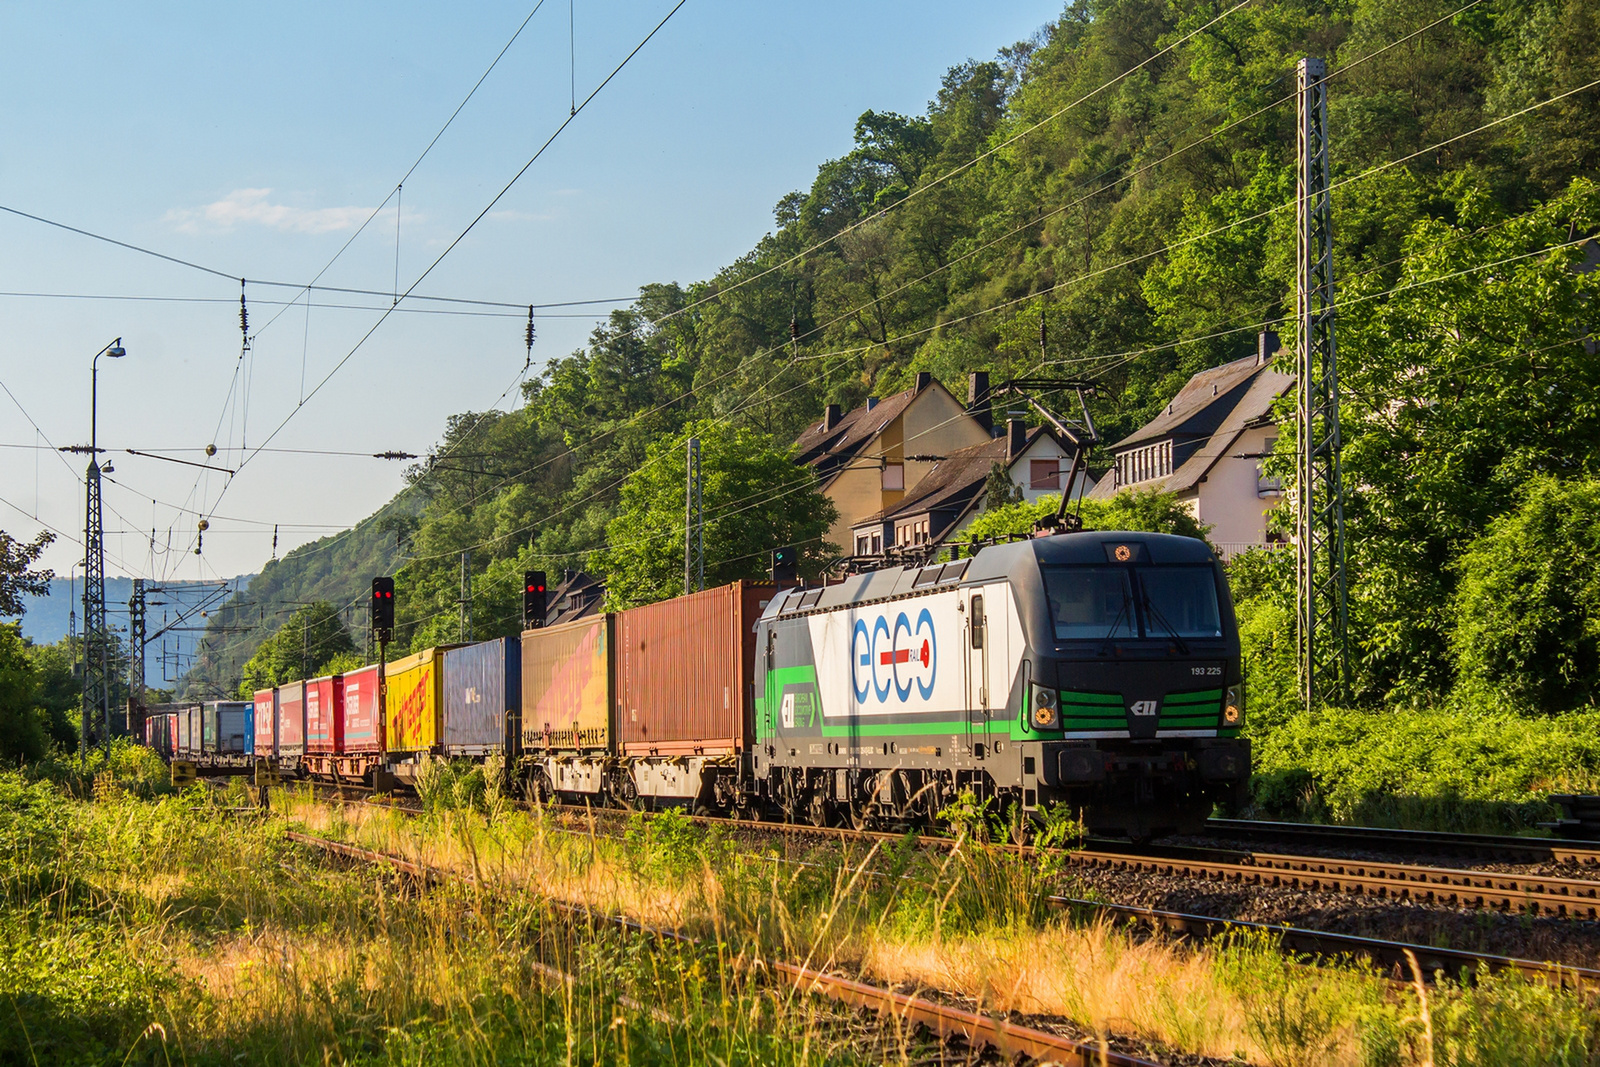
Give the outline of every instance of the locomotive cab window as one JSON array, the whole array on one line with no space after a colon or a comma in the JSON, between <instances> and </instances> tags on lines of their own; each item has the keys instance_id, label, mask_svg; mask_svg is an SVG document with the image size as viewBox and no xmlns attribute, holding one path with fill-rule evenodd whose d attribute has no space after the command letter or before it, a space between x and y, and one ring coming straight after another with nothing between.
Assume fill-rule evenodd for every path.
<instances>
[{"instance_id":1,"label":"locomotive cab window","mask_svg":"<svg viewBox=\"0 0 1600 1067\"><path fill-rule=\"evenodd\" d=\"M1121 567L1077 566L1044 568L1048 598L1057 640L1130 638L1136 636L1136 622L1129 569Z\"/></svg>"},{"instance_id":2,"label":"locomotive cab window","mask_svg":"<svg viewBox=\"0 0 1600 1067\"><path fill-rule=\"evenodd\" d=\"M971 615L970 622L971 648L980 650L984 645L984 634L985 620L983 608L983 598L981 594L971 597Z\"/></svg>"},{"instance_id":3,"label":"locomotive cab window","mask_svg":"<svg viewBox=\"0 0 1600 1067\"><path fill-rule=\"evenodd\" d=\"M1090 565L1042 567L1056 640L1094 640L1148 638L1213 638L1223 636L1215 573L1209 565L1155 565L1109 566Z\"/></svg>"},{"instance_id":4,"label":"locomotive cab window","mask_svg":"<svg viewBox=\"0 0 1600 1067\"><path fill-rule=\"evenodd\" d=\"M1138 577L1143 593L1147 635L1154 637L1173 635L1186 638L1222 637L1222 632L1214 571L1208 566L1138 567Z\"/></svg>"}]
</instances>

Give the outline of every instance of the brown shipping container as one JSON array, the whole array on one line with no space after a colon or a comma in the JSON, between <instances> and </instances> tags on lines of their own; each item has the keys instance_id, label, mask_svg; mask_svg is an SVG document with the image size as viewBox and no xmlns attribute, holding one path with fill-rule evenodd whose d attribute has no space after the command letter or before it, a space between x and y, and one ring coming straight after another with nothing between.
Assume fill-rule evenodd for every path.
<instances>
[{"instance_id":1,"label":"brown shipping container","mask_svg":"<svg viewBox=\"0 0 1600 1067\"><path fill-rule=\"evenodd\" d=\"M744 581L621 612L616 617L615 723L622 755L721 753L745 750L751 743L750 725L755 646L754 626L765 606L783 586Z\"/></svg>"}]
</instances>

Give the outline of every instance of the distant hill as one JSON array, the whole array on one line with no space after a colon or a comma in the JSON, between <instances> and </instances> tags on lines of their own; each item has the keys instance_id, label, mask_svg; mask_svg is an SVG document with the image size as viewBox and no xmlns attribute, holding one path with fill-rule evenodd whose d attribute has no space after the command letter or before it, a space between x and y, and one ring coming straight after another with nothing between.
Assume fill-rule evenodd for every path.
<instances>
[{"instance_id":1,"label":"distant hill","mask_svg":"<svg viewBox=\"0 0 1600 1067\"><path fill-rule=\"evenodd\" d=\"M301 603L326 601L336 605L360 648L364 644L368 593L372 576L392 573L401 558L395 533L383 523L386 517L412 517L421 506L417 493L404 493L351 529L297 548L282 559L268 562L243 590L209 614L207 629L197 658L178 689L188 696L214 696L236 692L243 666L265 639L271 636Z\"/></svg>"}]
</instances>

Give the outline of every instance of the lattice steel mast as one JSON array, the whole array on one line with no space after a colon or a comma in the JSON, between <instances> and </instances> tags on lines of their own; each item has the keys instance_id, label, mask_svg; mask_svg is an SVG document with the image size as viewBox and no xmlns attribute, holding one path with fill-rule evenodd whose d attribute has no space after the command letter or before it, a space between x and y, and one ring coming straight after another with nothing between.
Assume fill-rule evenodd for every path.
<instances>
[{"instance_id":1,"label":"lattice steel mast","mask_svg":"<svg viewBox=\"0 0 1600 1067\"><path fill-rule=\"evenodd\" d=\"M1296 286L1298 456L1296 496L1297 592L1297 636L1301 694L1308 707L1343 694L1348 683L1347 596L1337 362L1334 325L1334 293L1325 61L1307 56L1298 65L1298 140Z\"/></svg>"},{"instance_id":2,"label":"lattice steel mast","mask_svg":"<svg viewBox=\"0 0 1600 1067\"><path fill-rule=\"evenodd\" d=\"M83 704L80 751L86 754L93 725L99 722L109 755L110 735L110 703L109 634L107 628L104 583L104 561L101 486L101 471L92 437L86 481L85 583L83 596L84 620L83 640L84 660L83 683Z\"/></svg>"},{"instance_id":3,"label":"lattice steel mast","mask_svg":"<svg viewBox=\"0 0 1600 1067\"><path fill-rule=\"evenodd\" d=\"M145 706L146 591L144 579L135 578L129 605L129 682L126 725L127 733L138 739L142 734Z\"/></svg>"}]
</instances>

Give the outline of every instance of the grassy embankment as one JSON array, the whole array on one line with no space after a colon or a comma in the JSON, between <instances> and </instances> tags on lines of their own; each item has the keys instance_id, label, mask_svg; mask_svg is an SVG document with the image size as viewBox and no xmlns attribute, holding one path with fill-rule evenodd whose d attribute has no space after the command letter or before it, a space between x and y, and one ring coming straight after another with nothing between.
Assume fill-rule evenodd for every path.
<instances>
[{"instance_id":1,"label":"grassy embankment","mask_svg":"<svg viewBox=\"0 0 1600 1067\"><path fill-rule=\"evenodd\" d=\"M283 791L274 796L277 820L233 813L204 789L165 797L147 783L99 780L93 804L71 799L55 786L0 775L0 1063L727 1063L912 1062L922 1050L890 1030L873 1050L846 1036L832 1009L761 985L747 964L774 956L849 969L878 980L967 992L991 1008L1058 1014L1094 1031L1138 1035L1161 1046L1264 1064L1377 1064L1421 1062L1430 1043L1439 1064L1590 1063L1600 1045L1600 1014L1575 999L1509 978L1471 989L1442 984L1426 1000L1358 969L1316 970L1287 963L1267 945L1244 941L1200 953L1066 920L1040 902L1057 874L1000 847L969 842L952 857L898 847L851 854L824 848L793 866L672 817L630 823L623 837L564 832L545 816L507 809L449 773L434 783L435 811L419 820L369 805L337 810ZM462 879L420 895L379 871L336 863L282 840L291 825L455 869ZM716 943L714 950L670 948L567 922L540 904L548 896L689 929ZM867 879L864 865L906 875L904 879Z\"/></svg>"}]
</instances>

